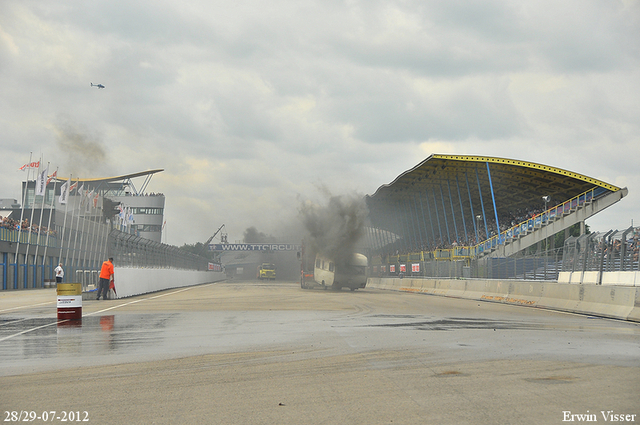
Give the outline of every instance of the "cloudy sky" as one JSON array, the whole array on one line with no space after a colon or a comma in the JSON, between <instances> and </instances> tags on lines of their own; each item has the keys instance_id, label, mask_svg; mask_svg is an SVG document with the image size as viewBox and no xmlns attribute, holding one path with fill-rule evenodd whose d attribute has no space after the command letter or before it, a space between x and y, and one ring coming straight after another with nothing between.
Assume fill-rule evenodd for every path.
<instances>
[{"instance_id":1,"label":"cloudy sky","mask_svg":"<svg viewBox=\"0 0 640 425\"><path fill-rule=\"evenodd\" d=\"M61 176L100 177L160 168L166 170L153 178L148 190L166 194L167 243L178 245L206 240L223 223L231 241L239 240L248 226L275 236L294 223L300 201L320 196L322 186L333 193L369 194L434 153L489 155L532 161L582 173L629 189L629 197L588 221L594 231L640 224L640 2L636 0L498 1L352 0L192 1L117 1L1 0L0 15L0 198L20 198L20 182L26 175L17 169L27 161L31 152L60 169ZM90 87L91 82L105 84L105 90Z\"/></svg>"}]
</instances>

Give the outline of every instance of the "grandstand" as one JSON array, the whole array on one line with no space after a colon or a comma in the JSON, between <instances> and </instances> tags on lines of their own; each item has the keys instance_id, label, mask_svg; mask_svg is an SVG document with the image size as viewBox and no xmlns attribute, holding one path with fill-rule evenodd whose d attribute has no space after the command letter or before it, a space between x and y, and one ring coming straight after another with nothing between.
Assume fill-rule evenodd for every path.
<instances>
[{"instance_id":1,"label":"grandstand","mask_svg":"<svg viewBox=\"0 0 640 425\"><path fill-rule=\"evenodd\" d=\"M81 283L85 287L96 282L101 263L110 255L118 266L156 268L176 268L192 270L207 270L208 258L182 251L178 248L161 243L165 196L160 193L147 193L146 189L152 176L164 170L156 169L118 176L99 178L72 178L73 189L69 191L65 203L61 202L61 188L70 179L60 177L54 178L46 185L44 195L35 195L35 180L28 180L22 183L24 209L14 200L9 200L10 209L2 209L4 220L0 219L0 290L47 287L53 280L53 271L59 262L63 264L65 278ZM143 183L137 187L132 179L143 178Z\"/></svg>"},{"instance_id":2,"label":"grandstand","mask_svg":"<svg viewBox=\"0 0 640 425\"><path fill-rule=\"evenodd\" d=\"M403 173L391 183L380 187L373 195L365 197L369 209L370 227L367 234L375 265L384 266L403 261L450 260L477 260L481 258L508 258L578 223L584 228L585 220L627 196L628 190L584 175L550 166L524 161L493 157L433 154L413 168Z\"/></svg>"}]
</instances>

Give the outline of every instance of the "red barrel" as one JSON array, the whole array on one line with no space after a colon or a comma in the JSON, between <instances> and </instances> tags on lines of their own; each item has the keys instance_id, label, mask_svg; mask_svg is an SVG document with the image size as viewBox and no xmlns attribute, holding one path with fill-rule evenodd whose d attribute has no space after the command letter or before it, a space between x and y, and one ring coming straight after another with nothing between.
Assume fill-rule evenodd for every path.
<instances>
[{"instance_id":1,"label":"red barrel","mask_svg":"<svg viewBox=\"0 0 640 425\"><path fill-rule=\"evenodd\" d=\"M82 318L82 285L79 283L57 283L57 316L58 320L63 320L67 319L72 320L78 320Z\"/></svg>"}]
</instances>

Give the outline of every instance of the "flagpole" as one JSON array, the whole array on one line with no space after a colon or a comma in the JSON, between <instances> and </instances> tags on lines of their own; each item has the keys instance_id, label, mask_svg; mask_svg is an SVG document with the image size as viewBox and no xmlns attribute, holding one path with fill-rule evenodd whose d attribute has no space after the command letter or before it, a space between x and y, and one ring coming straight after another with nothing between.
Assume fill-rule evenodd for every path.
<instances>
[{"instance_id":1,"label":"flagpole","mask_svg":"<svg viewBox=\"0 0 640 425\"><path fill-rule=\"evenodd\" d=\"M26 195L28 184L28 182L32 159L32 152L30 152L30 157L29 162L27 166L27 176L25 188L22 198L21 213L19 224L18 233L18 238L16 246L16 253L14 258L16 266L16 273L18 269L18 256L21 236L22 230L22 222L24 214L24 205L26 201ZM17 285L17 280L14 284ZM17 279L17 272L16 277Z\"/></svg>"},{"instance_id":2,"label":"flagpole","mask_svg":"<svg viewBox=\"0 0 640 425\"><path fill-rule=\"evenodd\" d=\"M95 263L95 260L97 256L97 252L99 243L99 239L101 228L100 226L101 222L102 215L101 213L102 209L98 207L98 202L100 199L98 194L96 194L97 198L94 208L99 213L96 214L93 232L93 238L91 246L91 251L90 264L92 267Z\"/></svg>"},{"instance_id":3,"label":"flagpole","mask_svg":"<svg viewBox=\"0 0 640 425\"><path fill-rule=\"evenodd\" d=\"M59 254L58 263L62 263L62 255L64 247L64 236L66 228L66 223L68 212L69 199L70 191L70 187L72 179L72 175L71 173L63 190L61 186L61 193L59 201L61 204L63 199L65 200L65 209L62 229L60 243L60 249ZM67 266L66 257L64 263L65 267Z\"/></svg>"},{"instance_id":4,"label":"flagpole","mask_svg":"<svg viewBox=\"0 0 640 425\"><path fill-rule=\"evenodd\" d=\"M78 236L78 232L80 225L80 217L82 204L84 195L82 193L80 196L80 203L78 206L78 212L76 220L75 232L74 239L73 249L71 261L72 266L72 268L74 263L76 251ZM79 180L78 178L78 182L79 184ZM83 186L81 187L84 187L84 183Z\"/></svg>"},{"instance_id":5,"label":"flagpole","mask_svg":"<svg viewBox=\"0 0 640 425\"><path fill-rule=\"evenodd\" d=\"M70 227L68 233L68 240L66 252L65 257L65 264L69 264L68 267L73 267L71 266L73 265L68 263L69 252L71 244L71 240L72 236L71 233L73 229L73 224L75 208L72 204L71 209ZM75 186L76 192L76 197L77 197L79 189L78 187L79 183L79 178L78 178ZM71 200L71 189L69 192L69 204Z\"/></svg>"},{"instance_id":6,"label":"flagpole","mask_svg":"<svg viewBox=\"0 0 640 425\"><path fill-rule=\"evenodd\" d=\"M42 230L42 218L44 209L44 205L46 200L46 180L50 163L48 161L46 171L44 171L44 191L42 195L43 196L42 200L41 207L36 244L36 248L34 256L34 271L35 275L34 279L37 279L37 259L40 243L40 238ZM36 183L36 193L40 191L41 180L43 176L39 174L38 179ZM35 202L35 195L34 197L34 204Z\"/></svg>"},{"instance_id":7,"label":"flagpole","mask_svg":"<svg viewBox=\"0 0 640 425\"><path fill-rule=\"evenodd\" d=\"M76 268L80 268L80 252L84 252L83 247L84 242L85 244L85 225L87 221L87 212L85 208L85 210L82 219L82 229L80 235L80 240L79 249L77 253L78 255L77 265L78 267ZM83 258L83 263L85 262L85 258ZM84 263L82 268L84 269ZM87 195L87 200L89 199ZM90 204L89 206L89 211L90 209Z\"/></svg>"},{"instance_id":8,"label":"flagpole","mask_svg":"<svg viewBox=\"0 0 640 425\"><path fill-rule=\"evenodd\" d=\"M102 245L100 248L100 259L97 264L100 264L100 261L104 261L104 258L106 258L108 254L108 240L110 233L111 229L111 225L113 222L113 217L111 217L108 223L104 222L104 230L106 234L105 235L102 240Z\"/></svg>"},{"instance_id":9,"label":"flagpole","mask_svg":"<svg viewBox=\"0 0 640 425\"><path fill-rule=\"evenodd\" d=\"M24 262L25 266L25 272L27 281L25 285L25 289L28 288L29 283L28 282L29 258L29 254L32 236L33 217L34 213L35 201L35 192L37 181L37 177L40 173L40 169L41 157L38 163L38 168L35 174L34 179L34 196L33 201L31 205L31 214L28 227L27 228L27 243ZM28 182L27 180L26 191L28 195Z\"/></svg>"},{"instance_id":10,"label":"flagpole","mask_svg":"<svg viewBox=\"0 0 640 425\"><path fill-rule=\"evenodd\" d=\"M92 211L93 230L90 232L91 238L89 253L90 253L89 258L88 265L91 269L94 263L95 252L95 248L97 245L97 238L98 226L97 228L98 222L97 217L95 217L95 211ZM97 207L97 200L96 205L95 210Z\"/></svg>"},{"instance_id":11,"label":"flagpole","mask_svg":"<svg viewBox=\"0 0 640 425\"><path fill-rule=\"evenodd\" d=\"M104 235L102 234L101 245L98 251L99 253L99 259L97 262L99 266L100 262L107 257L106 248L111 228L111 219L107 220L102 223Z\"/></svg>"},{"instance_id":12,"label":"flagpole","mask_svg":"<svg viewBox=\"0 0 640 425\"><path fill-rule=\"evenodd\" d=\"M94 252L94 256L92 259L92 264L99 263L98 258L100 257L100 253L103 228L103 221L102 223L103 218L104 200L104 196L102 196L102 207L98 209L98 216L96 222L97 222L96 237Z\"/></svg>"},{"instance_id":13,"label":"flagpole","mask_svg":"<svg viewBox=\"0 0 640 425\"><path fill-rule=\"evenodd\" d=\"M43 256L43 274L44 272L44 268L46 264L46 257L50 234L51 232L51 220L52 216L55 212L55 192L57 181L58 166L53 176L56 177L54 181L52 201L51 203L47 227L47 234L45 244L45 248Z\"/></svg>"},{"instance_id":14,"label":"flagpole","mask_svg":"<svg viewBox=\"0 0 640 425\"><path fill-rule=\"evenodd\" d=\"M37 181L37 177L40 173L40 165L42 161L42 156L38 162L38 168L34 180L34 196L33 201L31 205L31 213L27 238L27 244L25 256L25 260L27 275L28 277L29 258L29 254L32 236L33 219L35 207L36 189ZM28 181L27 183L27 192L28 190Z\"/></svg>"}]
</instances>

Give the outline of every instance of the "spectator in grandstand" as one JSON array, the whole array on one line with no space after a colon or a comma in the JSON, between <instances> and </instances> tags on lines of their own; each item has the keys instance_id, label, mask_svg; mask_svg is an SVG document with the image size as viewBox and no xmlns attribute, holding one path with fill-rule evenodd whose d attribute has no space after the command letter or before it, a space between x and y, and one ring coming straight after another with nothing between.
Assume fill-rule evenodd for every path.
<instances>
[{"instance_id":1,"label":"spectator in grandstand","mask_svg":"<svg viewBox=\"0 0 640 425\"><path fill-rule=\"evenodd\" d=\"M640 248L639 242L638 235L635 235L632 240L630 248L632 261L635 263L639 260Z\"/></svg>"},{"instance_id":2,"label":"spectator in grandstand","mask_svg":"<svg viewBox=\"0 0 640 425\"><path fill-rule=\"evenodd\" d=\"M5 228L9 230L15 230L17 223L15 220L11 219L8 217L4 217L2 220L1 227Z\"/></svg>"}]
</instances>

